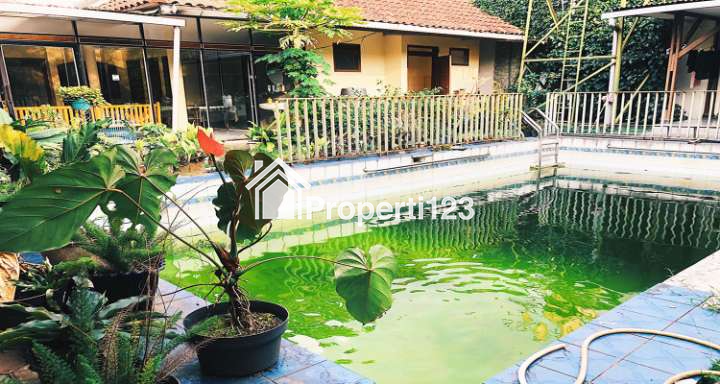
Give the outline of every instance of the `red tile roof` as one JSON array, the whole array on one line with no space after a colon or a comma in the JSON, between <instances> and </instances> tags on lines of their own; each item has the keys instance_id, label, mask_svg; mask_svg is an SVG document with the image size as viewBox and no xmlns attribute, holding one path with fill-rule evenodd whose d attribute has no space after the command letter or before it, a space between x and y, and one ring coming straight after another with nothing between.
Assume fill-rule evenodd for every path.
<instances>
[{"instance_id":1,"label":"red tile roof","mask_svg":"<svg viewBox=\"0 0 720 384\"><path fill-rule=\"evenodd\" d=\"M480 32L520 35L522 31L518 28L497 17L487 14L472 4L470 0L335 0L337 5L357 7L361 9L365 21L408 25L413 26ZM164 4L174 4L202 8L223 9L224 0L111 0L101 6L105 9L118 11L137 10L151 8Z\"/></svg>"}]
</instances>

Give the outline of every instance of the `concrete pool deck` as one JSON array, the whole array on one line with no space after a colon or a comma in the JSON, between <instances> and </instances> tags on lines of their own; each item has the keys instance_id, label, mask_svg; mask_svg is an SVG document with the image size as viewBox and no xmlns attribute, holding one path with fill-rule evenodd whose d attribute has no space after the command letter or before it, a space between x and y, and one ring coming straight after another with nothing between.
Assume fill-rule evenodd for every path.
<instances>
[{"instance_id":1,"label":"concrete pool deck","mask_svg":"<svg viewBox=\"0 0 720 384\"><path fill-rule=\"evenodd\" d=\"M539 383L545 384L573 382L580 368L580 348L585 338L598 331L617 328L642 328L672 332L720 344L720 312L707 308L715 300L712 295L720 293L720 252L716 252L678 274L605 313L586 325L554 342L567 344L567 348L544 357L531 366L527 373L528 384ZM590 349L587 383L604 384L663 383L674 374L695 369L708 369L714 361L720 359L720 352L691 343L659 336L642 336L623 334L603 337L591 344ZM505 384L518 383L517 372L521 361L484 383L489 384Z\"/></svg>"},{"instance_id":2,"label":"concrete pool deck","mask_svg":"<svg viewBox=\"0 0 720 384\"><path fill-rule=\"evenodd\" d=\"M173 374L184 384L330 384L371 384L375 382L323 357L284 339L282 340L280 360L274 367L252 376L241 378L224 378L204 376L201 374L199 364L195 358L191 360ZM182 291L156 302L156 309L170 313L181 312L185 315L208 304L208 302L186 291ZM158 289L160 294L177 291L178 287L161 279Z\"/></svg>"}]
</instances>

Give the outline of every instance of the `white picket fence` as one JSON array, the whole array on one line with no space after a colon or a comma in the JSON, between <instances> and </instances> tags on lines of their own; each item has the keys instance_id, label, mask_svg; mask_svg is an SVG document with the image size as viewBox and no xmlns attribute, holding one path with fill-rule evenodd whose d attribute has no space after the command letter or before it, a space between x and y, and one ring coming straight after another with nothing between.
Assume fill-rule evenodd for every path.
<instances>
[{"instance_id":1,"label":"white picket fence","mask_svg":"<svg viewBox=\"0 0 720 384\"><path fill-rule=\"evenodd\" d=\"M500 94L486 95L457 95L295 98L281 99L276 104L275 140L279 154L287 162L309 161L322 159L385 153L416 148L458 144L492 140L515 139L522 137L520 125L524 99L521 94Z\"/></svg>"}]
</instances>

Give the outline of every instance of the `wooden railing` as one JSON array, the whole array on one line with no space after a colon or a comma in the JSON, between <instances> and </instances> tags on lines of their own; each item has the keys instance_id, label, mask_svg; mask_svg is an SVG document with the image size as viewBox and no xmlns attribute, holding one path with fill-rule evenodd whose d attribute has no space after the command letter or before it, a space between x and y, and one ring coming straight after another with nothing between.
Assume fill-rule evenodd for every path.
<instances>
[{"instance_id":1,"label":"wooden railing","mask_svg":"<svg viewBox=\"0 0 720 384\"><path fill-rule=\"evenodd\" d=\"M700 140L720 140L720 99L717 91L700 91L666 92L659 92L575 93L551 93L547 95L546 113L560 128L563 135L626 137L637 137L661 139Z\"/></svg>"},{"instance_id":2,"label":"wooden railing","mask_svg":"<svg viewBox=\"0 0 720 384\"><path fill-rule=\"evenodd\" d=\"M160 121L160 103L157 102L151 106L150 104L133 104L107 105L92 107L89 111L89 115L92 120L108 118L118 121L125 121L132 125L139 125ZM53 106L46 105L42 106L22 107L15 107L15 114L17 119L22 120L31 119L35 120L56 121L61 121L66 124L75 126L81 122L84 117L82 112L77 111L68 106Z\"/></svg>"},{"instance_id":3,"label":"wooden railing","mask_svg":"<svg viewBox=\"0 0 720 384\"><path fill-rule=\"evenodd\" d=\"M407 96L389 97L348 97L292 98L279 101L276 113L276 143L279 154L287 162L306 161L346 156L381 153L423 147L467 143L489 140L512 139L521 137L520 118L524 100L521 94L496 94L492 95Z\"/></svg>"}]
</instances>

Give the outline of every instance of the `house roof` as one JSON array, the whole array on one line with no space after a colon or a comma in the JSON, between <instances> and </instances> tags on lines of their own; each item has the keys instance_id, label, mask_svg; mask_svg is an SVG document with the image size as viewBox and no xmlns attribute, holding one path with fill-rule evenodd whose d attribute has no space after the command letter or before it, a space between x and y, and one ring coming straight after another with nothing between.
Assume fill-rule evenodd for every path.
<instances>
[{"instance_id":1,"label":"house roof","mask_svg":"<svg viewBox=\"0 0 720 384\"><path fill-rule=\"evenodd\" d=\"M522 35L522 31L518 28L497 17L487 14L472 4L470 0L335 0L337 5L357 7L361 9L364 19L369 22L395 24L418 27L464 31L478 33L489 33L509 35ZM102 9L118 11L143 10L153 8L162 5L171 5L186 6L207 9L223 10L224 0L109 0L101 6Z\"/></svg>"},{"instance_id":2,"label":"house roof","mask_svg":"<svg viewBox=\"0 0 720 384\"><path fill-rule=\"evenodd\" d=\"M720 0L653 0L649 4L639 5L631 7L618 8L610 12L604 13L601 17L607 19L621 17L643 16L664 19L672 19L674 14L681 12L686 12L690 13L694 16L702 15L707 17L720 18Z\"/></svg>"}]
</instances>

